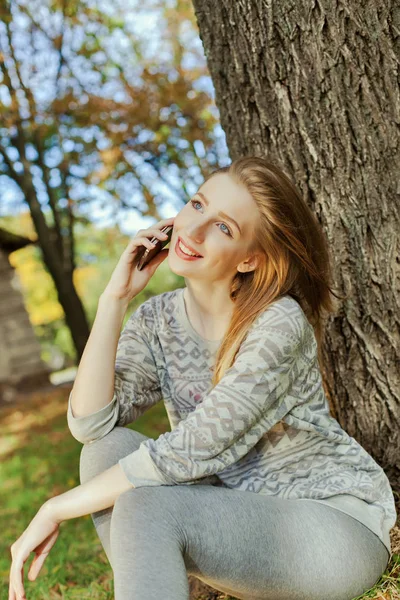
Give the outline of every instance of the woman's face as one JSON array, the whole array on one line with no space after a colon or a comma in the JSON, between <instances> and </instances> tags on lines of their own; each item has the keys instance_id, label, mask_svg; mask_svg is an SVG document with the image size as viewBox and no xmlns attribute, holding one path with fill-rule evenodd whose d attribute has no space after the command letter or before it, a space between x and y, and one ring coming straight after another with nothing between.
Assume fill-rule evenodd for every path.
<instances>
[{"instance_id":1,"label":"woman's face","mask_svg":"<svg viewBox=\"0 0 400 600\"><path fill-rule=\"evenodd\" d=\"M239 185L225 172L213 176L203 184L176 216L167 259L170 267L173 272L189 279L203 279L209 281L231 280L238 270L245 272L255 268L254 255L250 255L248 251L253 240L253 232L257 224L258 210L252 197L244 187ZM202 257L194 260L186 260L177 253L176 245L179 238Z\"/></svg>"}]
</instances>

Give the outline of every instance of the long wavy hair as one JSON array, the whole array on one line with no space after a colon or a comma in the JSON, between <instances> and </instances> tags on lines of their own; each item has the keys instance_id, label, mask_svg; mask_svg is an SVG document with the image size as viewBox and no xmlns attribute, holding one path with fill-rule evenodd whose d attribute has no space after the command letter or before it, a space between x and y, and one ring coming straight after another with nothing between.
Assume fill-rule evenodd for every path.
<instances>
[{"instance_id":1,"label":"long wavy hair","mask_svg":"<svg viewBox=\"0 0 400 600\"><path fill-rule=\"evenodd\" d=\"M220 173L227 173L236 183L245 187L256 203L259 213L254 238L249 252L259 252L262 258L255 270L243 273L237 271L231 283L230 296L234 303L234 310L228 329L219 346L213 370L212 388L218 383L227 369L233 364L237 353L253 322L273 302L285 295L290 295L300 304L307 318L313 327L318 347L318 362L322 369L322 341L324 320L328 314L336 311L332 296L344 299L333 291L330 257L327 242L319 222L294 184L273 159L250 156L237 159L228 166L217 169L206 177L205 181Z\"/></svg>"}]
</instances>

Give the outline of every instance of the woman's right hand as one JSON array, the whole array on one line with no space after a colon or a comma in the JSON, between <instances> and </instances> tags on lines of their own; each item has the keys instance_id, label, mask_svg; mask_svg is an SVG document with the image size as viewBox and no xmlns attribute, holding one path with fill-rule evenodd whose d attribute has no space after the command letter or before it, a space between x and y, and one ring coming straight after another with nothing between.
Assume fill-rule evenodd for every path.
<instances>
[{"instance_id":1,"label":"woman's right hand","mask_svg":"<svg viewBox=\"0 0 400 600\"><path fill-rule=\"evenodd\" d=\"M109 295L121 300L129 302L145 288L148 282L158 267L168 255L168 248L162 249L142 270L138 270L136 266L138 262L138 255L139 249L143 247L151 249L154 248L150 242L151 237L156 237L162 241L168 238L160 230L167 225L173 225L175 217L162 220L147 229L140 229L124 250L102 295Z\"/></svg>"}]
</instances>

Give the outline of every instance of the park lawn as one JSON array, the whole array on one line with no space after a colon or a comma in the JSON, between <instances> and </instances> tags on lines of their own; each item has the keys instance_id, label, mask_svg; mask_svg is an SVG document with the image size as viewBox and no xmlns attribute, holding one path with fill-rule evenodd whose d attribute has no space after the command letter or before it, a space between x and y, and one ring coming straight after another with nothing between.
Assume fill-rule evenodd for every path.
<instances>
[{"instance_id":1,"label":"park lawn","mask_svg":"<svg viewBox=\"0 0 400 600\"><path fill-rule=\"evenodd\" d=\"M65 388L54 388L53 390L32 394L14 405L0 408L0 453L1 457L0 480L0 500L2 519L2 528L0 562L0 600L8 599L8 578L11 559L9 547L22 533L43 503L49 498L79 485L79 458L82 445L74 439L69 431L66 420L66 410L69 391ZM94 599L113 600L112 571L95 531L90 515L61 523L59 536L35 582L30 582L26 576L33 554L25 566L25 590L28 600L59 599ZM140 418L134 425L135 429L150 437L157 438L161 433L170 429L164 406L161 402Z\"/></svg>"},{"instance_id":2,"label":"park lawn","mask_svg":"<svg viewBox=\"0 0 400 600\"><path fill-rule=\"evenodd\" d=\"M69 388L56 387L19 398L16 404L0 408L0 454L1 458L0 481L0 502L2 518L2 528L0 562L0 600L8 599L8 578L11 561L9 546L20 536L40 507L46 500L79 484L79 457L82 445L73 438L68 429L66 418L66 412ZM59 536L36 581L30 582L26 576L33 554L25 565L25 591L28 600L59 599L68 600L72 599L113 600L112 571L95 531L90 515L61 523ZM400 529L394 528L394 553L388 568L376 588L358 599L400 600ZM164 405L160 403L148 411L130 427L152 438L156 438L162 433L170 429ZM229 598L221 594L220 598Z\"/></svg>"}]
</instances>

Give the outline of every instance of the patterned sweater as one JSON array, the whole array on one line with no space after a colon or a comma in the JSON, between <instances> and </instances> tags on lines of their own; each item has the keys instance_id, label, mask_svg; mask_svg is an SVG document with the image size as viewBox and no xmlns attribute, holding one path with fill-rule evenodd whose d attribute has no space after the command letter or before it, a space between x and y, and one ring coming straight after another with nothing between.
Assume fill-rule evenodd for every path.
<instances>
[{"instance_id":1,"label":"patterned sweater","mask_svg":"<svg viewBox=\"0 0 400 600\"><path fill-rule=\"evenodd\" d=\"M288 295L281 297L256 318L240 347L233 364L211 392L211 373L220 341L207 341L194 330L188 318L182 287L153 297L141 304L128 319L119 339L116 358L114 394L109 404L88 416L74 417L69 397L67 418L71 434L82 443L89 443L106 435L116 426L123 426L133 422L149 408L163 400L172 430L156 438L143 441L138 449L119 461L132 486L209 484L289 499L309 499L327 504L355 518L374 532L391 552L389 532L396 522L396 512L392 490L384 471L355 439L347 434L330 414L317 359L317 345L313 329L298 302Z\"/></svg>"}]
</instances>

